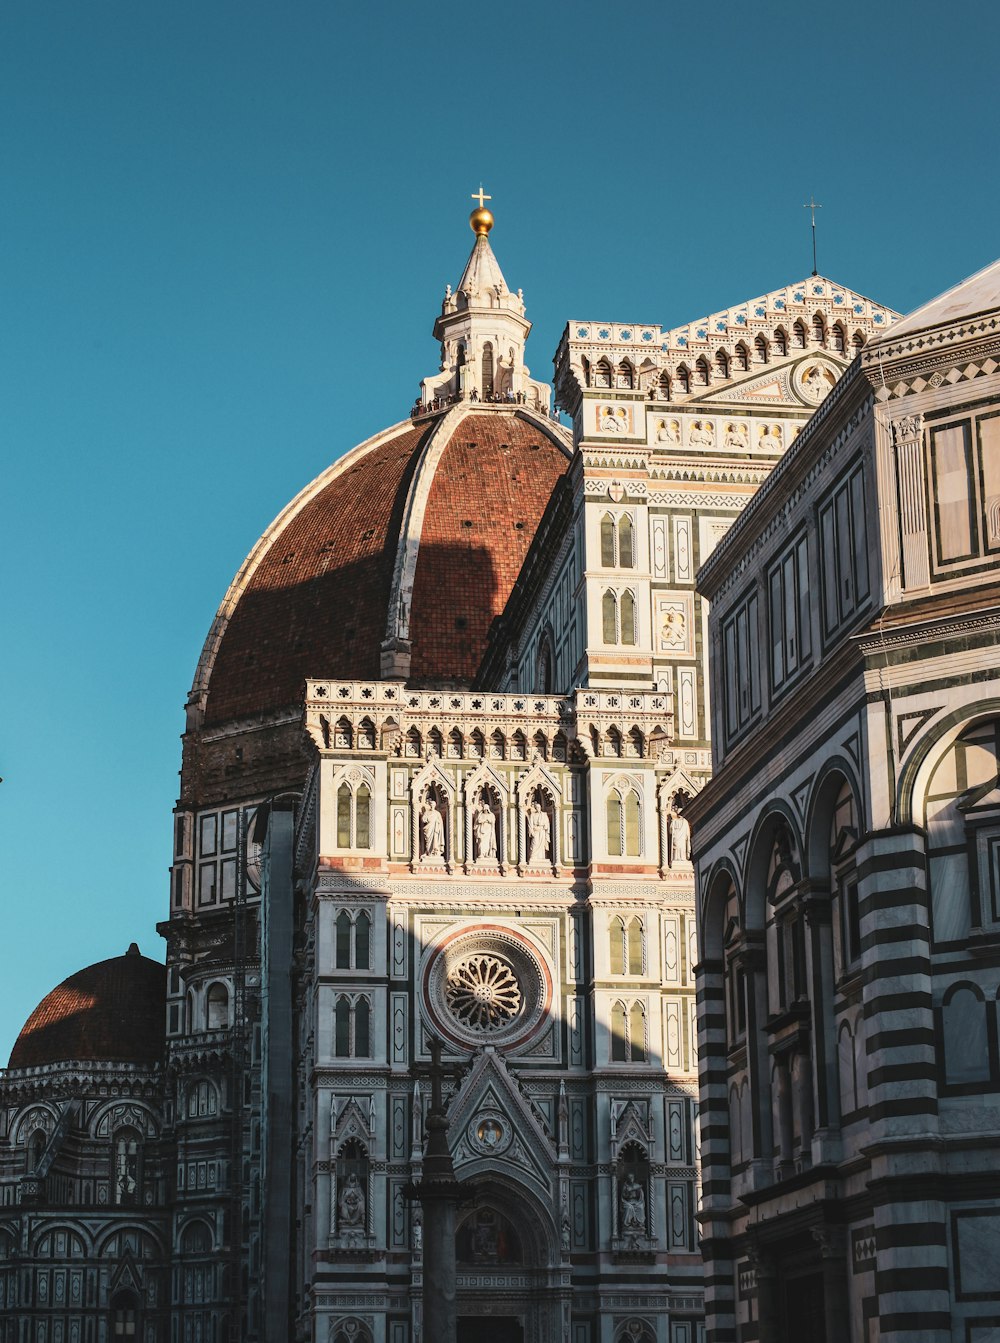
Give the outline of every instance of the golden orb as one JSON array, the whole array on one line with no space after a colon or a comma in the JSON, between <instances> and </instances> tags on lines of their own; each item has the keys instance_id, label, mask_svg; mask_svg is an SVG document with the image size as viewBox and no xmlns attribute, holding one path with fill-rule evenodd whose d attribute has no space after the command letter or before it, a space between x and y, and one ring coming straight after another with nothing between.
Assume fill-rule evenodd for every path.
<instances>
[{"instance_id":1,"label":"golden orb","mask_svg":"<svg viewBox=\"0 0 1000 1343\"><path fill-rule=\"evenodd\" d=\"M487 236L494 224L494 217L488 209L481 207L472 211L470 215L470 226L477 236Z\"/></svg>"}]
</instances>

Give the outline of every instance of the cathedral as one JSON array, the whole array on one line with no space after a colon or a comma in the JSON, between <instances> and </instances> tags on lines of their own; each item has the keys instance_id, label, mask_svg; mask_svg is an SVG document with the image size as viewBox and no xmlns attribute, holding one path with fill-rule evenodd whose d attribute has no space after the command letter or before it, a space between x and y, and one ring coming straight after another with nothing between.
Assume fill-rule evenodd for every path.
<instances>
[{"instance_id":1,"label":"cathedral","mask_svg":"<svg viewBox=\"0 0 1000 1343\"><path fill-rule=\"evenodd\" d=\"M758 724L759 689L709 681L709 590L695 587L698 570L719 573L726 534L782 459L801 460L813 414L898 319L893 311L818 274L679 327L585 319L568 322L554 355L554 387L529 376L525 299L508 286L489 239L494 220L481 193L470 221L476 239L456 287L447 286L432 330L441 355L407 416L354 448L332 445L333 463L279 513L234 577L208 633L187 702L162 966L131 948L64 981L32 1013L0 1078L0 1343L200 1343L292 1339L321 1343L428 1343L422 1181L429 1097L444 1087L449 1154L464 1195L455 1212L453 1282L459 1341L482 1343L701 1343L708 1285L712 1339L736 1339L733 1255L702 1267L702 1241L739 1233L713 1175L699 1201L700 1140L714 1159L729 1112L717 1121L714 1074L702 1080L712 1119L700 1124L695 973L700 967L691 825L712 774L712 728ZM743 651L759 639L743 614L722 637ZM742 1309L740 1339L758 1338L756 1300Z\"/></svg>"}]
</instances>

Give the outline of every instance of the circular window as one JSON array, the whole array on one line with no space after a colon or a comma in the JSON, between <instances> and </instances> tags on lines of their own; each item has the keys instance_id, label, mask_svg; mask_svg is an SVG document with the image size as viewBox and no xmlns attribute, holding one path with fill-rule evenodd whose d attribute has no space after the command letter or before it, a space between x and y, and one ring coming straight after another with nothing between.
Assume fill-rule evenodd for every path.
<instances>
[{"instance_id":1,"label":"circular window","mask_svg":"<svg viewBox=\"0 0 1000 1343\"><path fill-rule=\"evenodd\" d=\"M530 943L516 931L496 925L484 925L452 934L435 947L428 958L423 978L424 1005L435 1028L453 1043L470 1044L501 1042L508 1047L522 1043L535 1034L548 1012L552 994L551 973Z\"/></svg>"}]
</instances>

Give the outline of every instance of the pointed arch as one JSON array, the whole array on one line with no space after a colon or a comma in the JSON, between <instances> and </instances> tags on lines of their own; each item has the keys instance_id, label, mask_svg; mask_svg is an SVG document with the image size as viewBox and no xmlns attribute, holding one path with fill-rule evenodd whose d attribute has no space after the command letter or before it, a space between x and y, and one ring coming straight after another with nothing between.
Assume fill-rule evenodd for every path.
<instances>
[{"instance_id":1,"label":"pointed arch","mask_svg":"<svg viewBox=\"0 0 1000 1343\"><path fill-rule=\"evenodd\" d=\"M626 513L620 519L618 525L618 558L619 566L623 568L633 568L635 564L634 529L633 523L630 515Z\"/></svg>"}]
</instances>

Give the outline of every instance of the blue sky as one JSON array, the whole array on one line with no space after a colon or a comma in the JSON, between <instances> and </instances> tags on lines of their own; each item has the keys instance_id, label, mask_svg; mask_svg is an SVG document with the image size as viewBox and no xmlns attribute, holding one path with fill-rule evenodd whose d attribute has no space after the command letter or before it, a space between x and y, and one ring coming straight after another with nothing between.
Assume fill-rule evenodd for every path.
<instances>
[{"instance_id":1,"label":"blue sky","mask_svg":"<svg viewBox=\"0 0 1000 1343\"><path fill-rule=\"evenodd\" d=\"M1000 254L994 70L1000 11L988 3L752 4L610 6L596 3L298 3L7 0L0 8L0 427L4 556L0 589L0 899L0 1062L36 1001L70 972L139 942L143 952L163 958L154 923L167 913L167 869L185 696L212 615L240 561L275 514L302 485L353 444L406 414L420 378L438 367L430 330L445 284L457 282L470 245L469 196L482 179L498 218L492 241L510 286L523 288L534 330L528 349L533 375L549 378L555 344L568 318L680 323L801 278L812 268L806 199L819 200L819 268L839 281L905 312Z\"/></svg>"}]
</instances>

